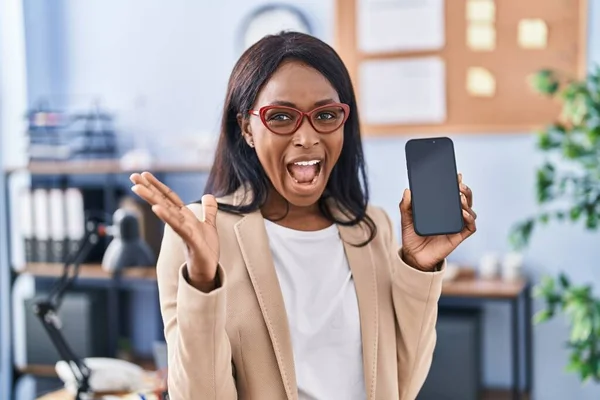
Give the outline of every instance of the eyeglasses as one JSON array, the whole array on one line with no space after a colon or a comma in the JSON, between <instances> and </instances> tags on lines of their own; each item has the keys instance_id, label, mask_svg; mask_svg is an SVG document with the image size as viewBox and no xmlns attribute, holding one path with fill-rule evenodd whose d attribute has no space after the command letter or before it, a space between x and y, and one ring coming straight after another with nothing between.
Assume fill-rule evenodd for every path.
<instances>
[{"instance_id":1,"label":"eyeglasses","mask_svg":"<svg viewBox=\"0 0 600 400\"><path fill-rule=\"evenodd\" d=\"M313 128L318 132L324 134L331 133L339 129L346 121L349 115L350 108L347 104L341 103L333 103L320 106L308 112L304 112L295 108L286 106L272 105L262 107L258 110L249 110L249 114L259 116L265 127L274 133L283 135L292 134L298 130L306 117Z\"/></svg>"}]
</instances>

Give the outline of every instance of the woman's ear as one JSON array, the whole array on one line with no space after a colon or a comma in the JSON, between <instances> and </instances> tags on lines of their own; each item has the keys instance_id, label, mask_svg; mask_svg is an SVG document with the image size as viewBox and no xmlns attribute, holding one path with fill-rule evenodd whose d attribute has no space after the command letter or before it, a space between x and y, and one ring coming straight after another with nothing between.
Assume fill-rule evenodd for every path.
<instances>
[{"instance_id":1,"label":"woman's ear","mask_svg":"<svg viewBox=\"0 0 600 400\"><path fill-rule=\"evenodd\" d=\"M248 118L244 118L241 113L237 115L237 121L241 131L242 136L243 136L246 141L246 142L250 147L254 147L254 142L253 137L251 131L250 119Z\"/></svg>"}]
</instances>

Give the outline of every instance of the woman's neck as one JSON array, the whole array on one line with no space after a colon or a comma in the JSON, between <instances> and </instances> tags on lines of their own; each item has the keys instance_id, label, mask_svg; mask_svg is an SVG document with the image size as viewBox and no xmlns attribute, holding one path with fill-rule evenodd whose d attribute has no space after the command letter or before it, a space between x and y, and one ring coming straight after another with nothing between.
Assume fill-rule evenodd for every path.
<instances>
[{"instance_id":1,"label":"woman's neck","mask_svg":"<svg viewBox=\"0 0 600 400\"><path fill-rule=\"evenodd\" d=\"M320 210L318 204L316 203L306 207L301 207L295 206L289 203L278 193L273 191L269 195L265 204L261 209L263 217L282 226L292 229L306 231L313 231L320 230L332 225L332 222L325 217Z\"/></svg>"}]
</instances>

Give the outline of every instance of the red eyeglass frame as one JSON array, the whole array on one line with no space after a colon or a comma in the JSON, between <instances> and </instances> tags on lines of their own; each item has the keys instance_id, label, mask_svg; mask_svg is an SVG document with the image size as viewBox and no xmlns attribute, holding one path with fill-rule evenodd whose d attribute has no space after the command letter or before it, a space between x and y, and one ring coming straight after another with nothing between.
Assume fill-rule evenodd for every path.
<instances>
[{"instance_id":1,"label":"red eyeglass frame","mask_svg":"<svg viewBox=\"0 0 600 400\"><path fill-rule=\"evenodd\" d=\"M305 118L307 118L311 126L318 132L322 134L332 133L340 128L348 119L350 110L350 106L344 103L330 103L315 108L307 113L293 107L276 105L270 105L264 106L257 110L251 109L247 112L251 115L259 116L264 126L270 131L279 135L290 135L296 132L300 127L304 121ZM272 109L280 109L294 111L300 115L293 130L288 133L282 133L272 130L269 126L265 118L265 113ZM321 131L314 126L311 116L321 110L330 108L333 107L339 107L343 109L344 113L344 117L341 124L334 129L327 131Z\"/></svg>"}]
</instances>

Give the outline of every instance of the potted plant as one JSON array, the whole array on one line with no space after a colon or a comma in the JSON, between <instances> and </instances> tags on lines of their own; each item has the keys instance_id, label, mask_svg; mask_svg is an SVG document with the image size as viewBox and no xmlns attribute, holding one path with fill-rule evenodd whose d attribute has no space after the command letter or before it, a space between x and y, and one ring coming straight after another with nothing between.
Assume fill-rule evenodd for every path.
<instances>
[{"instance_id":1,"label":"potted plant","mask_svg":"<svg viewBox=\"0 0 600 400\"><path fill-rule=\"evenodd\" d=\"M522 249L527 245L534 229L553 220L581 223L589 230L598 230L600 223L600 66L581 80L564 80L557 72L550 70L539 71L531 77L530 83L538 93L562 101L562 111L558 120L538 133L538 147L547 158L537 171L536 180L537 199L542 209L538 214L518 223L511 232L510 241L515 248ZM570 335L567 345L571 353L567 370L578 374L583 382L590 380L600 383L600 299L594 295L591 285L573 285L564 273L557 277L544 277L534 290L534 296L542 300L543 308L535 315L534 323L544 322L562 312L570 322Z\"/></svg>"}]
</instances>

